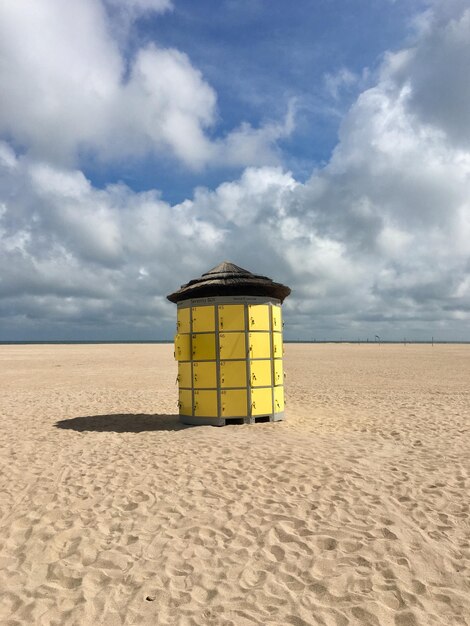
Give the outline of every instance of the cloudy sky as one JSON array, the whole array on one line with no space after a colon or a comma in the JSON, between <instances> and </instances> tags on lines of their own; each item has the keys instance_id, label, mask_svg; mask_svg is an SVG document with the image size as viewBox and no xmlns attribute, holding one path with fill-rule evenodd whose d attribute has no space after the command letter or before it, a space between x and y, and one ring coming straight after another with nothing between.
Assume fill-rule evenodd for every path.
<instances>
[{"instance_id":1,"label":"cloudy sky","mask_svg":"<svg viewBox=\"0 0 470 626\"><path fill-rule=\"evenodd\" d=\"M0 340L167 339L173 335L175 308L164 296L224 259L292 286L293 294L285 301L286 337L292 339L356 339L360 338L470 340L470 6L467 0L219 0L14 0L0 0Z\"/></svg>"}]
</instances>

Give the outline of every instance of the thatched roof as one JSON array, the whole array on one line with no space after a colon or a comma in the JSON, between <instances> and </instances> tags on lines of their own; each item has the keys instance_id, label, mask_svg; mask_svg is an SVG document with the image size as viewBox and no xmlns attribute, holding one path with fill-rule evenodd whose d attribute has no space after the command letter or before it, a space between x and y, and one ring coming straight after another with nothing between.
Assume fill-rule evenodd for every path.
<instances>
[{"instance_id":1,"label":"thatched roof","mask_svg":"<svg viewBox=\"0 0 470 626\"><path fill-rule=\"evenodd\" d=\"M282 284L273 282L269 277L254 274L230 262L222 262L198 278L192 280L185 284L177 291L167 296L170 301L175 303L192 298L207 297L240 295L263 296L276 298L282 302L291 292L290 288Z\"/></svg>"}]
</instances>

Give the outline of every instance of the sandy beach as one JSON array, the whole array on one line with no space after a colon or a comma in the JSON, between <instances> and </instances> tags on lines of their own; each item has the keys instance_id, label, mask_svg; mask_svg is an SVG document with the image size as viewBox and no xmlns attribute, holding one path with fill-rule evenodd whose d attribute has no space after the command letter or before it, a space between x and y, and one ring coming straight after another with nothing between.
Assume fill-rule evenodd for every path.
<instances>
[{"instance_id":1,"label":"sandy beach","mask_svg":"<svg viewBox=\"0 0 470 626\"><path fill-rule=\"evenodd\" d=\"M198 625L449 626L470 624L470 345L315 345L287 344L285 354L287 418L283 423L210 427L186 427L178 424L176 368L171 345L100 345L0 346L0 624L5 625Z\"/></svg>"}]
</instances>

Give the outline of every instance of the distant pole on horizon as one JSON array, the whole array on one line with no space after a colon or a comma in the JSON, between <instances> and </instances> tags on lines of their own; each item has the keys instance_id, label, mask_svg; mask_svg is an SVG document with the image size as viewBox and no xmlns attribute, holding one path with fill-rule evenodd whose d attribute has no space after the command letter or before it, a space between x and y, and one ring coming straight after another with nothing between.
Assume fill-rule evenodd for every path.
<instances>
[{"instance_id":1,"label":"distant pole on horizon","mask_svg":"<svg viewBox=\"0 0 470 626\"><path fill-rule=\"evenodd\" d=\"M432 337L432 348L434 345L434 337Z\"/></svg>"}]
</instances>

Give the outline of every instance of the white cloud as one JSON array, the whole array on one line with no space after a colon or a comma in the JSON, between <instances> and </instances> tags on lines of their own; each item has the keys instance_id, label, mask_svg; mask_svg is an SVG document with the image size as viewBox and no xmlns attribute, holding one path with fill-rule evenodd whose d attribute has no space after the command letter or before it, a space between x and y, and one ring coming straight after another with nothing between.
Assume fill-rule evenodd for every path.
<instances>
[{"instance_id":1,"label":"white cloud","mask_svg":"<svg viewBox=\"0 0 470 626\"><path fill-rule=\"evenodd\" d=\"M173 4L171 0L105 0L105 3L109 6L132 15L133 17L137 17L139 15L149 13L163 13L173 8Z\"/></svg>"},{"instance_id":2,"label":"white cloud","mask_svg":"<svg viewBox=\"0 0 470 626\"><path fill-rule=\"evenodd\" d=\"M349 68L342 67L335 73L326 73L324 79L326 89L329 94L334 100L338 100L343 90L348 90L360 81L360 77L356 74L348 69Z\"/></svg>"},{"instance_id":3,"label":"white cloud","mask_svg":"<svg viewBox=\"0 0 470 626\"><path fill-rule=\"evenodd\" d=\"M216 162L234 166L263 164L270 165L281 163L280 150L275 150L278 140L289 137L295 128L295 119L296 101L291 98L283 123L277 122L266 123L258 129L244 122L240 127L231 132L223 139L216 142Z\"/></svg>"},{"instance_id":4,"label":"white cloud","mask_svg":"<svg viewBox=\"0 0 470 626\"><path fill-rule=\"evenodd\" d=\"M470 154L462 124L462 137L456 139L451 121L434 116L436 109L423 87L426 69L418 63L432 42L435 59L445 55L453 36L465 55L470 48L470 38L459 38L466 30L466 12L460 6L445 20L439 10L427 16L412 48L385 56L378 83L361 94L343 121L339 142L329 163L303 184L279 167L249 167L237 180L220 184L215 190L197 189L193 197L173 207L162 201L157 191L136 193L122 184L96 190L79 169L48 163L49 151L37 144L41 157L19 156L7 144L0 144L0 264L0 314L6 332L19 334L46 327L51 336L72 322L78 336L101 335L104 327L116 335L157 337L171 334L175 312L163 297L180 284L226 258L291 285L294 294L286 301L289 337L353 337L377 334L384 338L439 336L444 339L467 337L470 314ZM222 145L236 144L236 136L210 141L203 131L215 114L215 94L182 53L150 47L138 53L126 84L118 86L130 111L142 113L138 122L129 116L129 125L108 149L117 152L129 140L131 153L157 142L168 146L184 160L195 165L222 157ZM285 123L260 132L253 148L241 147L257 155L264 147L263 131L277 137L289 132L289 118ZM178 124L158 128L159 119L184 118L191 146L186 145ZM462 110L470 110L470 93L457 86ZM123 125L122 109L117 108L110 127ZM249 136L257 132L245 126L236 132ZM110 42L109 57L120 59ZM33 133L30 117L21 123ZM167 75L164 86L159 84L156 75ZM462 74L448 72L458 84ZM150 111L144 110L147 102L154 103ZM140 137L133 147L131 137Z\"/></svg>"},{"instance_id":5,"label":"white cloud","mask_svg":"<svg viewBox=\"0 0 470 626\"><path fill-rule=\"evenodd\" d=\"M284 198L298 185L290 173L284 173L281 168L264 167L266 168L247 168L238 181L224 183L219 186L215 193L205 189L196 190L194 203L190 203L197 211L211 216L213 220L223 225L240 227L258 224L269 224L272 220L277 224L284 211Z\"/></svg>"},{"instance_id":6,"label":"white cloud","mask_svg":"<svg viewBox=\"0 0 470 626\"><path fill-rule=\"evenodd\" d=\"M123 61L116 45L109 35L104 12L100 4L92 0L64 4L59 0L22 0L0 4L0 89L2 93L2 105L0 109L0 130L12 137L14 141L44 158L59 160L70 158L81 145L102 143L107 133L109 106L119 95L119 82L124 71Z\"/></svg>"},{"instance_id":7,"label":"white cloud","mask_svg":"<svg viewBox=\"0 0 470 626\"><path fill-rule=\"evenodd\" d=\"M193 68L187 56L177 50L160 50L153 46L139 51L131 72L130 79L123 89L119 112L116 126L121 129L117 136L119 143L111 142L111 152L122 155L127 153L136 154L149 151L156 146L162 149L170 147L176 156L188 164L196 167L204 164L211 160L213 147L203 130L214 122L216 99L215 93L203 79L200 73Z\"/></svg>"},{"instance_id":8,"label":"white cloud","mask_svg":"<svg viewBox=\"0 0 470 626\"><path fill-rule=\"evenodd\" d=\"M184 52L172 49L162 49L151 43L137 50L133 58L127 59L121 51L119 38L114 36L112 25L100 0L84 0L66 4L59 0L19 0L0 4L0 90L3 96L0 111L0 130L32 155L64 165L78 164L81 152L92 152L102 159L122 159L126 157L141 157L148 153L169 153L192 168L199 168L209 164L259 165L276 159L276 141L292 131L293 119L290 111L284 124L268 124L256 130L245 124L224 138L213 139L206 133L217 121L216 94ZM135 0L126 4L121 0L108 0L115 8L133 15L150 11L162 12L172 7L166 0Z\"/></svg>"},{"instance_id":9,"label":"white cloud","mask_svg":"<svg viewBox=\"0 0 470 626\"><path fill-rule=\"evenodd\" d=\"M10 146L4 142L0 142L0 164L4 167L10 169L15 168L17 161L16 156L14 150L12 150Z\"/></svg>"},{"instance_id":10,"label":"white cloud","mask_svg":"<svg viewBox=\"0 0 470 626\"><path fill-rule=\"evenodd\" d=\"M161 296L162 292L168 292L174 287L173 262L187 274L200 264L204 255L219 244L224 233L204 219L195 217L189 207L172 207L161 201L155 192L136 194L124 186L114 186L101 190L94 189L80 172L59 170L22 157L13 175L5 169L0 170L0 196L7 199L0 215L0 264L2 268L0 279L0 315L3 332L26 332L35 327L39 318L58 337L66 327L69 336L79 337L97 327L103 332L118 333L129 327L133 333L143 325L152 336L170 335L172 309ZM185 250L193 248L193 254L184 254ZM16 198L10 199L14 189Z\"/></svg>"},{"instance_id":11,"label":"white cloud","mask_svg":"<svg viewBox=\"0 0 470 626\"><path fill-rule=\"evenodd\" d=\"M433 11L428 11L420 24L421 35L417 44L399 55L399 62L392 57L387 69L392 80L410 86L409 106L419 119L443 131L454 146L460 146L466 149L470 148L470 83L469 78L470 56L470 8L467 1L457 0L448 2L436 3Z\"/></svg>"}]
</instances>

